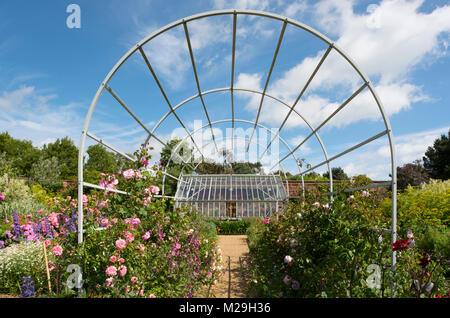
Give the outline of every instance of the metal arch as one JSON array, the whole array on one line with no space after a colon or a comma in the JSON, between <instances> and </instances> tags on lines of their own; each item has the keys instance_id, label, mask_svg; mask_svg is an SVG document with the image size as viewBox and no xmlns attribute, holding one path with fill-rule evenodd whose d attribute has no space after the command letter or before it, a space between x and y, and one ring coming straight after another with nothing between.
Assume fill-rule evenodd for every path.
<instances>
[{"instance_id":1,"label":"metal arch","mask_svg":"<svg viewBox=\"0 0 450 318\"><path fill-rule=\"evenodd\" d=\"M315 30L299 22L276 14L268 13L262 11L244 10L218 10L194 15L174 22L154 32L142 40L134 47L129 50L116 64L110 71L101 84L93 99L84 122L80 143L78 161L78 198L80 203L83 193L83 165L85 140L88 127L95 107L105 87L111 78L115 73L128 58L135 53L138 48L157 36L183 23L189 22L197 19L219 15L234 14L235 16L238 14L259 16L273 19L285 22L302 29L312 34L330 45L333 43L326 36ZM334 49L347 61L360 76L367 85L375 100L382 116L385 125L390 147L391 156L392 198L392 217L391 230L392 234L391 239L393 243L396 240L397 222L397 207L396 203L397 195L396 157L392 130L382 104L371 83L368 81L366 76L361 72L352 59L348 56L338 47L334 44ZM83 239L83 204L78 204L78 241L81 243ZM396 253L392 252L392 258L391 269L395 272L396 257ZM391 293L395 293L395 288L393 288Z\"/></svg>"},{"instance_id":2,"label":"metal arch","mask_svg":"<svg viewBox=\"0 0 450 318\"><path fill-rule=\"evenodd\" d=\"M312 132L308 138L314 135L318 141L321 147L324 154L325 159L328 160L328 155L325 147L316 129L311 125L307 119L303 116L295 109L294 109L282 100L267 93L264 95L280 103L298 115L305 123L311 130ZM233 88L230 87L226 88L222 88L214 89L202 92L202 95L205 95L218 92L229 91L241 91L253 93L258 94L263 94L263 92L251 89L239 88ZM146 143L148 143L151 137L154 136L157 129L171 113L172 111L169 111L156 123L151 132L146 139ZM181 102L172 109L174 111L180 108L188 102L200 96L198 94L190 97ZM330 192L334 191L333 190L333 185L332 172L330 164L328 164L328 169L330 176ZM293 154L301 145L301 144L292 151L290 149L290 153L284 159ZM234 115L231 122L234 124ZM276 133L274 140L278 135Z\"/></svg>"}]
</instances>

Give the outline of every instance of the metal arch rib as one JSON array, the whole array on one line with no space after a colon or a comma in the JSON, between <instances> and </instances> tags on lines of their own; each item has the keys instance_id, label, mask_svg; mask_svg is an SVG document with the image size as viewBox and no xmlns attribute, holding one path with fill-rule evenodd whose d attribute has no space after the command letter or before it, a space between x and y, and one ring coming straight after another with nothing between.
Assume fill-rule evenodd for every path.
<instances>
[{"instance_id":1,"label":"metal arch rib","mask_svg":"<svg viewBox=\"0 0 450 318\"><path fill-rule=\"evenodd\" d=\"M315 133L322 127L330 120L341 110L355 97L369 84L366 82L346 100L330 115L318 126L314 129L312 133L311 133L301 142L294 148L294 152L300 147ZM288 154L280 160L280 162L284 161L290 154Z\"/></svg>"},{"instance_id":2,"label":"metal arch rib","mask_svg":"<svg viewBox=\"0 0 450 318\"><path fill-rule=\"evenodd\" d=\"M193 70L197 87L199 96L206 116L211 130L211 135L216 147L217 152L219 150L215 141L215 138L209 115L202 95L199 80L196 66L194 57L191 43L186 21L183 24L186 39L190 56Z\"/></svg>"},{"instance_id":3,"label":"metal arch rib","mask_svg":"<svg viewBox=\"0 0 450 318\"><path fill-rule=\"evenodd\" d=\"M162 86L147 57L144 51L143 51L142 47L139 47L139 50L144 60L152 75L160 90L170 109L182 127L184 128L187 133L189 133L186 127L183 122L176 113L173 108ZM201 152L198 146L193 138L191 138L192 141L196 148Z\"/></svg>"},{"instance_id":4,"label":"metal arch rib","mask_svg":"<svg viewBox=\"0 0 450 318\"><path fill-rule=\"evenodd\" d=\"M279 128L276 134L278 135L281 131L290 116L292 112L295 108L297 104L309 86L309 85L315 76L332 49L334 44L330 44L328 48L324 54L316 67L306 83L288 112L285 118ZM269 143L261 155L260 159L261 158L270 146L275 138L275 136Z\"/></svg>"},{"instance_id":5,"label":"metal arch rib","mask_svg":"<svg viewBox=\"0 0 450 318\"><path fill-rule=\"evenodd\" d=\"M255 125L252 131L252 133L250 137L250 141L252 140L254 133L256 129L256 124L257 124L259 120L260 114L264 100L264 96L265 96L268 85L270 81L271 75L277 58L278 54L284 35L287 24L287 20L285 20L283 24L282 28L277 45L272 61L268 75L266 81L263 91L258 109L257 114L255 121ZM249 142L246 152L248 152L250 143Z\"/></svg>"},{"instance_id":6,"label":"metal arch rib","mask_svg":"<svg viewBox=\"0 0 450 318\"><path fill-rule=\"evenodd\" d=\"M231 101L232 121L232 136L234 136L234 90L233 92L234 84L234 80L235 60L236 36L237 20L237 17L236 10L233 15L233 31L232 52L232 59L230 89ZM232 138L232 149L234 149L234 141Z\"/></svg>"}]
</instances>

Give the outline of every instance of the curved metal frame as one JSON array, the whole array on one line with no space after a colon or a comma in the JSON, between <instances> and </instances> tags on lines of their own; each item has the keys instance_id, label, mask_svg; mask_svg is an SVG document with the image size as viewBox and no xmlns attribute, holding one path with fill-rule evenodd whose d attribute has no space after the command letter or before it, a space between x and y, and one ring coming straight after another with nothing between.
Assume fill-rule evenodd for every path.
<instances>
[{"instance_id":1,"label":"curved metal frame","mask_svg":"<svg viewBox=\"0 0 450 318\"><path fill-rule=\"evenodd\" d=\"M330 176L330 193L333 193L332 173L329 162L350 152L382 136L387 135L389 142L391 157L391 170L392 208L391 241L395 242L397 234L397 192L396 157L392 132L390 124L381 102L372 84L357 66L355 62L334 43L324 35L310 27L291 19L279 15L261 11L245 10L217 10L194 15L174 22L152 33L138 43L125 54L115 65L107 75L96 92L86 116L80 140L78 163L78 199L81 203L84 186L96 186L83 182L83 173L85 140L87 136L104 145L123 156L123 153L88 132L89 123L98 100L105 89L111 94L149 135L147 141L152 137L163 145L168 146L154 134L155 130L168 115L173 113L185 129L198 151L202 154L192 137L192 133L188 131L174 111L193 98L200 98L215 143L215 139L211 122L202 96L214 92L230 90L231 96L232 117L231 121L233 131L236 120L234 116L234 91L246 91L261 94L261 99L254 125L252 136L258 124L261 109L265 96L275 99L290 109L274 138L270 142L261 156L267 151L273 141L278 135L292 112L301 117L313 132L275 165L276 166L290 156L314 134L324 151L325 161L301 173L301 175L327 163ZM247 15L264 17L284 22L268 75L262 92L252 90L235 88L234 83L235 51L236 41L237 15ZM233 42L232 49L231 82L230 87L203 92L200 87L188 31L187 24L192 21L203 18L222 15L233 15ZM285 29L288 24L306 31L329 45L327 50L292 106L266 93L270 78L284 34ZM362 79L363 85L318 127L314 128L294 109L314 76L331 50L335 51L346 60ZM198 94L186 100L175 107L172 107L167 97L142 48L145 44L166 31L181 25L184 27L187 42L198 91ZM317 132L322 127L339 111L365 88L369 89L380 111L386 130L354 146L339 154L329 158ZM143 124L131 110L108 85L111 78L127 59L137 51L141 53L164 97L169 106L170 110L151 131ZM83 205L78 203L78 242L83 242ZM392 255L391 269L395 272L396 254L394 251ZM134 159L124 155L129 160ZM252 138L250 137L249 146Z\"/></svg>"}]
</instances>

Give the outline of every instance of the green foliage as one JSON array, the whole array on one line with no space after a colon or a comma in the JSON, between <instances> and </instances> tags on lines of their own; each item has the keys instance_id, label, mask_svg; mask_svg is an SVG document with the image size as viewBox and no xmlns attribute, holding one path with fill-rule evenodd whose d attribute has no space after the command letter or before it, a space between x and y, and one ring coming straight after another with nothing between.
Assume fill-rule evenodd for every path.
<instances>
[{"instance_id":1,"label":"green foliage","mask_svg":"<svg viewBox=\"0 0 450 318\"><path fill-rule=\"evenodd\" d=\"M40 155L40 150L34 147L31 141L23 140L16 139L12 137L6 132L0 134L0 153L6 153L5 159L7 159L12 166L11 167L17 174L17 176L29 177L30 172L31 170L32 164L38 160Z\"/></svg>"},{"instance_id":2,"label":"green foliage","mask_svg":"<svg viewBox=\"0 0 450 318\"><path fill-rule=\"evenodd\" d=\"M0 201L0 219L7 219L11 218L14 210L19 211L24 214L30 214L34 215L41 209L45 210L46 208L44 203L34 199L33 195L29 188L24 181L17 179L10 178L6 175L0 176L0 191L5 197L5 201Z\"/></svg>"},{"instance_id":3,"label":"green foliage","mask_svg":"<svg viewBox=\"0 0 450 318\"><path fill-rule=\"evenodd\" d=\"M332 170L332 175L334 180L345 180L349 179L347 175L341 167L334 167L330 170ZM327 179L329 179L329 172L327 171L323 173L323 177Z\"/></svg>"},{"instance_id":4,"label":"green foliage","mask_svg":"<svg viewBox=\"0 0 450 318\"><path fill-rule=\"evenodd\" d=\"M245 162L233 162L231 163L232 173L235 174L257 174L261 172L262 164L259 162L255 163Z\"/></svg>"},{"instance_id":5,"label":"green foliage","mask_svg":"<svg viewBox=\"0 0 450 318\"><path fill-rule=\"evenodd\" d=\"M44 186L50 186L56 183L58 183L60 175L60 165L57 158L51 157L52 158L47 158L36 162L32 165L31 176L33 180L39 183Z\"/></svg>"},{"instance_id":6,"label":"green foliage","mask_svg":"<svg viewBox=\"0 0 450 318\"><path fill-rule=\"evenodd\" d=\"M43 146L42 150L43 158L49 158L56 157L60 165L60 176L61 180L70 180L75 179L77 175L78 159L78 149L72 140L68 137L63 137L65 138L58 139L54 142Z\"/></svg>"},{"instance_id":7,"label":"green foliage","mask_svg":"<svg viewBox=\"0 0 450 318\"><path fill-rule=\"evenodd\" d=\"M225 221L217 220L214 219L209 221L215 225L216 231L217 229L218 234L223 235L239 235L246 234L246 232L252 221L251 219L246 219L229 221Z\"/></svg>"},{"instance_id":8,"label":"green foliage","mask_svg":"<svg viewBox=\"0 0 450 318\"><path fill-rule=\"evenodd\" d=\"M117 166L116 158L113 153L107 151L105 147L99 144L95 144L88 147L87 152L89 156L85 168L88 172L93 170L105 173L113 173L118 171Z\"/></svg>"},{"instance_id":9,"label":"green foliage","mask_svg":"<svg viewBox=\"0 0 450 318\"><path fill-rule=\"evenodd\" d=\"M434 226L430 225L416 224L412 229L415 235L417 247L422 250L427 254L434 255L448 259L450 259L450 229L445 226Z\"/></svg>"},{"instance_id":10,"label":"green foliage","mask_svg":"<svg viewBox=\"0 0 450 318\"><path fill-rule=\"evenodd\" d=\"M447 136L443 135L439 138L435 140L432 147L430 146L425 153L425 155L423 158L425 171L426 170L432 178L437 179L445 180L450 179L450 130Z\"/></svg>"},{"instance_id":11,"label":"green foliage","mask_svg":"<svg viewBox=\"0 0 450 318\"><path fill-rule=\"evenodd\" d=\"M408 187L404 192L397 194L397 205L398 225L401 230L405 230L412 227L415 224L443 225L450 226L450 181L432 181L428 184L424 184L418 188ZM391 199L386 199L382 206L386 216L390 215Z\"/></svg>"},{"instance_id":12,"label":"green foliage","mask_svg":"<svg viewBox=\"0 0 450 318\"><path fill-rule=\"evenodd\" d=\"M445 279L448 257L449 235L447 227L423 227L419 219L416 223L408 222L416 236L415 247L411 238L406 239L410 245L407 251L397 253L398 258L396 274L390 271L390 257L392 248L389 234L380 235L376 229L389 229L391 216L382 214L384 207L383 194L373 190L359 191L352 194L342 193L336 195L332 204L327 202L327 196L321 195L327 191L318 187L306 192L306 200L301 204L290 204L277 219L273 218L268 222L260 221L251 225L247 231L250 251L250 256L244 269L250 293L258 297L389 297L392 283L397 285L397 297L430 297L434 295L445 295L449 286ZM337 189L350 186L357 187L371 181L364 177L356 177L337 186ZM378 286L371 286L376 268L379 270ZM400 239L408 233L405 226L398 231ZM418 285L416 289L411 289L411 283Z\"/></svg>"},{"instance_id":13,"label":"green foliage","mask_svg":"<svg viewBox=\"0 0 450 318\"><path fill-rule=\"evenodd\" d=\"M16 167L14 165L14 161L10 158L8 157L6 152L1 152L0 155L0 175L4 175L6 174L12 177L14 177L18 176L18 171Z\"/></svg>"}]
</instances>

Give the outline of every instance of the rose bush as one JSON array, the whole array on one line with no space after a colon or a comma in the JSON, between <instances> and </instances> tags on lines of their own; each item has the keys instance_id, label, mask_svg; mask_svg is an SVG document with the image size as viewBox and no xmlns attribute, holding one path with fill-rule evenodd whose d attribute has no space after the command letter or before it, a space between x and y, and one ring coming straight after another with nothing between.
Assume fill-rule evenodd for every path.
<instances>
[{"instance_id":1,"label":"rose bush","mask_svg":"<svg viewBox=\"0 0 450 318\"><path fill-rule=\"evenodd\" d=\"M23 241L30 241L41 247L41 256L46 245L51 281L52 294L63 295L71 295L68 290L71 272L67 272L69 265L74 264L80 266L82 273L84 295L94 297L191 297L207 290L207 287L217 280L219 273L219 255L216 249L216 232L214 227L192 211L171 209L168 201L154 196L159 193L158 172L153 168L148 167L149 155L144 147L134 154L138 159L132 168L113 174L101 174L100 186L111 189L119 189L128 193L128 196L110 191L92 191L90 195L84 195L81 203L70 197L51 200L46 204L50 213L23 216L16 212L9 220L4 221L5 230L0 235L4 255ZM49 294L48 287L42 283L42 278L47 279L41 267L37 278L28 272L22 273L36 280L35 290L36 294ZM83 204L84 216L84 241L81 245L77 243L78 204ZM9 286L19 286L18 277L10 276Z\"/></svg>"},{"instance_id":2,"label":"rose bush","mask_svg":"<svg viewBox=\"0 0 450 318\"><path fill-rule=\"evenodd\" d=\"M251 226L248 231L248 239L250 255L244 267L244 274L247 279L249 290L252 295L266 297L389 297L391 284L396 284L397 296L403 297L445 295L449 289L445 279L445 269L448 265L446 258L437 254L427 255L420 243L410 244L412 231L399 230L400 240L392 246L389 232L376 229L390 229L390 218L384 215L382 203L387 193L367 190L353 193L341 193L335 196L333 202L329 204L325 189L313 189L305 194L306 200L300 204L291 204L280 214L271 218L269 223L261 221ZM395 276L391 271L391 249L397 250L398 260ZM353 180L353 187L364 185L365 179ZM410 291L412 285L415 281L417 286L414 292Z\"/></svg>"}]
</instances>

